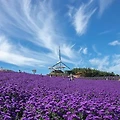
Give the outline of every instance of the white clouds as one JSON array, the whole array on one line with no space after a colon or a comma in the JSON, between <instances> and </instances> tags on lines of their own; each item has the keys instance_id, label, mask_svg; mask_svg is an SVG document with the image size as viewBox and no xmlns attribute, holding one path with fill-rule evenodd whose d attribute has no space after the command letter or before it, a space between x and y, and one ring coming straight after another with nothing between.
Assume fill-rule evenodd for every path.
<instances>
[{"instance_id":1,"label":"white clouds","mask_svg":"<svg viewBox=\"0 0 120 120\"><path fill-rule=\"evenodd\" d=\"M75 29L77 34L81 35L85 34L86 31L89 23L89 21L91 17L94 13L94 12L97 10L92 8L92 2L94 1L91 0L88 4L84 4L80 5L81 6L77 9L73 7L69 7L69 10L68 14L72 20L72 25L73 25Z\"/></svg>"},{"instance_id":2,"label":"white clouds","mask_svg":"<svg viewBox=\"0 0 120 120\"><path fill-rule=\"evenodd\" d=\"M95 53L97 53L97 55L101 55L100 51L99 53L95 45L92 46L92 47Z\"/></svg>"},{"instance_id":3,"label":"white clouds","mask_svg":"<svg viewBox=\"0 0 120 120\"><path fill-rule=\"evenodd\" d=\"M117 74L120 74L120 64L117 64L113 66L110 66L108 70L111 72L113 72Z\"/></svg>"},{"instance_id":4,"label":"white clouds","mask_svg":"<svg viewBox=\"0 0 120 120\"><path fill-rule=\"evenodd\" d=\"M117 40L114 41L109 43L109 45L113 46L120 45L120 42Z\"/></svg>"},{"instance_id":5,"label":"white clouds","mask_svg":"<svg viewBox=\"0 0 120 120\"><path fill-rule=\"evenodd\" d=\"M64 36L61 36L62 33L59 28L60 27L56 22L56 13L57 12L52 9L51 1L42 1L36 0L38 1L34 2L31 0L23 0L19 1L13 0L10 1L6 0L2 0L4 1L0 1L0 32L1 32L5 35L9 36L12 39L7 40L1 41L1 47L2 51L0 51L1 52L1 56L0 60L4 62L6 62L21 66L22 65L29 65L33 62L34 66L36 64L44 65L48 64L48 60L52 59L53 61L58 58L58 48L59 44L61 46L62 54L63 55L65 56L64 60L67 61L71 62L75 60L76 58L76 54L77 52L73 49L72 45L67 43ZM20 50L16 49L19 47L18 44L13 44L16 42L12 42L18 39L21 40L22 37L22 41L29 43L30 42L41 49L42 48L43 48L49 51L49 53L46 53L42 51L41 53L33 51L32 48L30 49L25 48L26 46L27 45L21 46ZM3 44L7 44L5 49L2 46ZM14 51L18 52L20 54L16 54ZM14 48L13 50L8 47L10 47ZM9 55L9 52L11 52L11 55ZM10 41L13 43L11 45ZM16 58L20 58L18 62L18 59ZM7 58L9 58L9 62L8 60ZM15 48L13 47L16 46Z\"/></svg>"},{"instance_id":6,"label":"white clouds","mask_svg":"<svg viewBox=\"0 0 120 120\"><path fill-rule=\"evenodd\" d=\"M42 66L42 65L44 62L38 60L33 58L23 56L25 55L25 54L21 52L20 51L21 48L20 47L18 51L17 48L18 47L15 47L12 43L11 44L5 36L0 36L0 61L6 62L12 64L20 66L28 65L29 66L33 66L35 65Z\"/></svg>"},{"instance_id":7,"label":"white clouds","mask_svg":"<svg viewBox=\"0 0 120 120\"><path fill-rule=\"evenodd\" d=\"M107 34L113 31L111 30L108 30L104 31L98 34L101 35Z\"/></svg>"},{"instance_id":8,"label":"white clouds","mask_svg":"<svg viewBox=\"0 0 120 120\"><path fill-rule=\"evenodd\" d=\"M106 56L105 57L101 59L102 58L94 58L89 60L89 61L92 65L97 67L97 69L102 70L106 70L106 68L109 64L109 58L110 57Z\"/></svg>"},{"instance_id":9,"label":"white clouds","mask_svg":"<svg viewBox=\"0 0 120 120\"><path fill-rule=\"evenodd\" d=\"M116 64L120 64L120 55L119 54L115 54L114 56L113 54L113 64L115 65Z\"/></svg>"},{"instance_id":10,"label":"white clouds","mask_svg":"<svg viewBox=\"0 0 120 120\"><path fill-rule=\"evenodd\" d=\"M11 48L12 50L12 44L11 46L9 42L8 44L7 38L6 40L5 36L0 36L0 51L4 51L5 52L10 50Z\"/></svg>"},{"instance_id":11,"label":"white clouds","mask_svg":"<svg viewBox=\"0 0 120 120\"><path fill-rule=\"evenodd\" d=\"M89 23L90 19L93 15L95 12L97 8L97 7L95 8L93 4L96 2L92 0L89 1L89 2L85 4L85 3L82 4L78 7L80 8L76 8L72 6L69 6L69 9L68 16L71 18L72 24L73 25L75 30L78 35L82 35L86 33ZM99 16L101 16L106 9L115 1L113 0L98 0L99 4ZM99 34L102 35L100 34L105 34L110 32L110 29L109 31L105 31Z\"/></svg>"},{"instance_id":12,"label":"white clouds","mask_svg":"<svg viewBox=\"0 0 120 120\"><path fill-rule=\"evenodd\" d=\"M81 53L86 55L88 52L88 48L86 47L80 47L80 50L79 48L78 53Z\"/></svg>"},{"instance_id":13,"label":"white clouds","mask_svg":"<svg viewBox=\"0 0 120 120\"><path fill-rule=\"evenodd\" d=\"M87 48L84 48L83 50L83 54L87 54Z\"/></svg>"},{"instance_id":14,"label":"white clouds","mask_svg":"<svg viewBox=\"0 0 120 120\"><path fill-rule=\"evenodd\" d=\"M116 56L116 54L112 56L112 60L113 58L112 63L113 64L109 67L109 71L113 71L118 74L120 74L120 55L118 53Z\"/></svg>"},{"instance_id":15,"label":"white clouds","mask_svg":"<svg viewBox=\"0 0 120 120\"><path fill-rule=\"evenodd\" d=\"M99 0L99 15L101 16L106 9L115 1L113 0Z\"/></svg>"},{"instance_id":16,"label":"white clouds","mask_svg":"<svg viewBox=\"0 0 120 120\"><path fill-rule=\"evenodd\" d=\"M93 67L98 69L99 70L110 72L113 72L117 74L120 74L120 56L118 53L117 55L115 54L111 56L105 56L102 58L94 58L89 60L90 63Z\"/></svg>"},{"instance_id":17,"label":"white clouds","mask_svg":"<svg viewBox=\"0 0 120 120\"><path fill-rule=\"evenodd\" d=\"M57 62L58 58L58 50L59 44L61 48L62 58L62 60L65 62L74 64L78 65L78 64L86 66L88 65L87 60L93 55L89 56L88 52L91 52L87 45L86 47L83 41L81 47L78 52L76 47L79 47L78 40L75 46L72 40L72 39L76 39L73 41L76 42L78 38L71 33L71 30L64 33L60 19L66 20L66 18L62 18L62 16L59 20L59 15L61 15L61 13L56 10L53 9L56 8L52 6L52 0L46 1L48 0L0 0L0 33L4 34L0 36L0 61L6 62L12 64L19 66L47 66L47 67L55 62ZM85 4L85 3L81 4L78 8L73 7L69 7L69 16L71 19L72 24L77 34L81 36L82 35L86 33L91 17L93 16L96 10L93 0L89 1L91 2ZM96 66L99 65L99 68L103 68L104 64L107 63L106 59L104 57L102 62L100 65L101 59L95 59L95 58L90 60L91 64ZM93 50L98 54L96 55L101 55L101 53L97 51L96 47L94 45ZM70 35L71 38L72 34L74 36L72 38L68 39L63 35L65 34ZM63 28L68 25L68 29L69 27L67 20L66 22L64 27L63 25ZM107 33L109 31L105 31L103 34ZM119 42L115 43L119 45ZM67 10L65 8L63 11ZM105 9L102 8L104 12ZM59 7L58 10L60 9Z\"/></svg>"}]
</instances>

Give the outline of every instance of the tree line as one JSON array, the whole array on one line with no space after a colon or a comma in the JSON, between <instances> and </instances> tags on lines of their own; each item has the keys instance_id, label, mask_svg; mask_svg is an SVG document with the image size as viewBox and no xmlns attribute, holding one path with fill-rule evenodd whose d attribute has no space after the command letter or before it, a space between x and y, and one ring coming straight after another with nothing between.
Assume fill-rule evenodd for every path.
<instances>
[{"instance_id":1,"label":"tree line","mask_svg":"<svg viewBox=\"0 0 120 120\"><path fill-rule=\"evenodd\" d=\"M115 72L108 72L94 69L88 68L73 68L73 69L69 71L64 71L68 74L72 73L74 75L79 75L83 77L98 77L111 76L118 76L120 75L113 73Z\"/></svg>"}]
</instances>

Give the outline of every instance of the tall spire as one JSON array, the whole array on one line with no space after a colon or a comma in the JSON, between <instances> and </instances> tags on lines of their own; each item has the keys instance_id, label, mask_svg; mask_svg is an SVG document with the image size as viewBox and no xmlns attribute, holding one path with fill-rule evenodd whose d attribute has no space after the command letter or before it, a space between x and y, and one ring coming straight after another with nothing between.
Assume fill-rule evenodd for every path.
<instances>
[{"instance_id":1,"label":"tall spire","mask_svg":"<svg viewBox=\"0 0 120 120\"><path fill-rule=\"evenodd\" d=\"M59 60L61 63L61 56L60 45L59 48Z\"/></svg>"}]
</instances>

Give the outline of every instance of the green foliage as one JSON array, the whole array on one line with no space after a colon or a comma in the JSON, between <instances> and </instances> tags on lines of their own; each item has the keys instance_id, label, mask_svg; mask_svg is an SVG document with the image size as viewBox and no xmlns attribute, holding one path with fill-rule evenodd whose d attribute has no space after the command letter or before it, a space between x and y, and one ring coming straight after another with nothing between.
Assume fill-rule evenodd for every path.
<instances>
[{"instance_id":1,"label":"green foliage","mask_svg":"<svg viewBox=\"0 0 120 120\"><path fill-rule=\"evenodd\" d=\"M85 77L98 77L111 76L118 76L120 75L113 73L115 72L110 72L102 71L94 69L88 68L74 68L70 71L75 75L79 75Z\"/></svg>"}]
</instances>

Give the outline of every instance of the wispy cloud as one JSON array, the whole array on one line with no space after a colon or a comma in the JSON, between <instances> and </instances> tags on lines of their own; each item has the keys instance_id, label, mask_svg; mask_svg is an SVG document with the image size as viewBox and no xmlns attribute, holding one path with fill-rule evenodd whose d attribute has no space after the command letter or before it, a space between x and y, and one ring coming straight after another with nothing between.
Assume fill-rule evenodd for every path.
<instances>
[{"instance_id":1,"label":"wispy cloud","mask_svg":"<svg viewBox=\"0 0 120 120\"><path fill-rule=\"evenodd\" d=\"M105 30L107 31L100 32L99 35L102 35L107 34L113 31L111 30Z\"/></svg>"},{"instance_id":2,"label":"wispy cloud","mask_svg":"<svg viewBox=\"0 0 120 120\"><path fill-rule=\"evenodd\" d=\"M87 54L88 50L89 49L85 48L83 50L83 54Z\"/></svg>"},{"instance_id":3,"label":"wispy cloud","mask_svg":"<svg viewBox=\"0 0 120 120\"><path fill-rule=\"evenodd\" d=\"M117 40L114 41L109 43L109 45L113 46L120 45L120 42Z\"/></svg>"},{"instance_id":4,"label":"wispy cloud","mask_svg":"<svg viewBox=\"0 0 120 120\"><path fill-rule=\"evenodd\" d=\"M99 0L99 16L101 16L104 12L114 1L115 0Z\"/></svg>"},{"instance_id":5,"label":"wispy cloud","mask_svg":"<svg viewBox=\"0 0 120 120\"><path fill-rule=\"evenodd\" d=\"M42 61L41 61L37 59L30 57L23 56L26 54L24 52L22 55L22 52L24 48L22 49L19 45L19 50L17 50L17 47L13 45L10 41L9 43L9 39L8 39L4 36L0 36L0 61L6 62L12 64L20 66L25 66L23 65L32 66L38 65L39 66L44 66L42 65L46 62ZM32 51L27 50L28 54Z\"/></svg>"},{"instance_id":6,"label":"wispy cloud","mask_svg":"<svg viewBox=\"0 0 120 120\"><path fill-rule=\"evenodd\" d=\"M92 46L92 47L95 53L97 53L97 55L102 55L100 52L99 53L95 45Z\"/></svg>"},{"instance_id":7,"label":"wispy cloud","mask_svg":"<svg viewBox=\"0 0 120 120\"><path fill-rule=\"evenodd\" d=\"M114 54L112 57L112 64L109 68L109 71L113 71L118 74L120 74L120 54Z\"/></svg>"},{"instance_id":8,"label":"wispy cloud","mask_svg":"<svg viewBox=\"0 0 120 120\"><path fill-rule=\"evenodd\" d=\"M81 53L86 55L88 52L88 48L86 47L80 47L80 50L79 48L78 53L81 54Z\"/></svg>"},{"instance_id":9,"label":"wispy cloud","mask_svg":"<svg viewBox=\"0 0 120 120\"><path fill-rule=\"evenodd\" d=\"M91 16L95 13L96 9L97 8L93 8L92 5L93 0L90 0L90 2L86 4L82 3L84 4L80 5L78 9L74 8L76 7L69 7L69 11L68 14L72 21L72 25L73 25L75 29L77 34L80 35L86 34L84 33L86 32Z\"/></svg>"},{"instance_id":10,"label":"wispy cloud","mask_svg":"<svg viewBox=\"0 0 120 120\"><path fill-rule=\"evenodd\" d=\"M91 64L92 65L96 67L98 68L96 69L102 70L106 70L106 69L109 64L109 58L110 57L106 56L103 58L94 58L89 60L89 61Z\"/></svg>"},{"instance_id":11,"label":"wispy cloud","mask_svg":"<svg viewBox=\"0 0 120 120\"><path fill-rule=\"evenodd\" d=\"M120 54L116 54L109 56L105 56L102 58L97 57L97 58L90 59L89 61L92 67L93 65L93 68L98 68L96 69L109 72L113 72L117 74L120 74Z\"/></svg>"},{"instance_id":12,"label":"wispy cloud","mask_svg":"<svg viewBox=\"0 0 120 120\"><path fill-rule=\"evenodd\" d=\"M114 54L113 57L113 64L115 65L116 64L120 64L120 54Z\"/></svg>"},{"instance_id":13,"label":"wispy cloud","mask_svg":"<svg viewBox=\"0 0 120 120\"><path fill-rule=\"evenodd\" d=\"M52 59L53 61L58 59L58 47L60 44L62 52L62 55L65 56L64 60L65 60L72 63L76 58L76 52L73 47L73 44L66 42L66 37L61 35L62 33L59 28L60 27L57 23L55 18L57 14L56 13L52 8L52 3L50 0L49 2L45 0L43 1L35 1L38 3L36 3L31 0L24 0L18 1L14 0L10 1L6 0L2 0L1 2L0 0L0 32L5 36L7 37L2 38L1 36L1 48L0 61L2 61L21 66L22 65L30 65L33 61L33 65L39 64L42 65L46 65L48 60L48 59ZM42 51L40 53L36 52L31 49L31 50L24 45L19 49L16 48L20 47L18 43L16 42L20 40L20 42L25 42L29 43L29 42L36 46L40 48L40 49L43 48L49 51L50 52L46 53ZM3 44L7 45L4 49ZM19 58L20 61L19 61L15 58ZM14 51L18 52L17 55ZM7 36L9 36L8 40ZM10 48L14 48L13 50ZM9 58L9 62L8 60L7 58ZM11 54L8 53L10 52Z\"/></svg>"}]
</instances>

